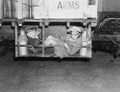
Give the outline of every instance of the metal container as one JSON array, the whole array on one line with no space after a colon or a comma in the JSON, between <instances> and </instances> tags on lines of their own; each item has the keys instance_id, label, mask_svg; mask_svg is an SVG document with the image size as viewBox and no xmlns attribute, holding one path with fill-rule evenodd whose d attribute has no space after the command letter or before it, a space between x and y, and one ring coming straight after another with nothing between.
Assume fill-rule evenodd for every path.
<instances>
[{"instance_id":1,"label":"metal container","mask_svg":"<svg viewBox=\"0 0 120 92\"><path fill-rule=\"evenodd\" d=\"M11 0L12 8L12 18L16 18L21 19L26 18L30 18L30 0Z\"/></svg>"},{"instance_id":2,"label":"metal container","mask_svg":"<svg viewBox=\"0 0 120 92\"><path fill-rule=\"evenodd\" d=\"M11 18L11 0L5 0L3 1L4 3L4 18Z\"/></svg>"},{"instance_id":3,"label":"metal container","mask_svg":"<svg viewBox=\"0 0 120 92\"><path fill-rule=\"evenodd\" d=\"M3 0L0 0L0 19L4 18L3 17Z\"/></svg>"},{"instance_id":4,"label":"metal container","mask_svg":"<svg viewBox=\"0 0 120 92\"><path fill-rule=\"evenodd\" d=\"M21 29L20 34L18 38L18 44L21 45L27 45L27 42L28 40L24 30L22 30ZM28 55L28 48L24 46L20 46L22 47L19 47L19 56L24 56Z\"/></svg>"},{"instance_id":5,"label":"metal container","mask_svg":"<svg viewBox=\"0 0 120 92\"><path fill-rule=\"evenodd\" d=\"M32 10L31 8L32 12L32 18L37 19L43 18L47 18L48 17L48 13L47 10L48 12L47 5L48 7L48 2L45 2L48 0L32 0L31 4L32 3L31 7L32 5Z\"/></svg>"}]
</instances>

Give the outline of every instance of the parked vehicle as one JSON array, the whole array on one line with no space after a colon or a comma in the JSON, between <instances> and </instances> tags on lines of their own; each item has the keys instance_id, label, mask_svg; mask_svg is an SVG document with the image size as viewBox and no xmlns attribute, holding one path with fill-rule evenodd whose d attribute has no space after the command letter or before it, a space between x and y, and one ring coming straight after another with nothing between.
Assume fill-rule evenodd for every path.
<instances>
[{"instance_id":1,"label":"parked vehicle","mask_svg":"<svg viewBox=\"0 0 120 92\"><path fill-rule=\"evenodd\" d=\"M45 42L49 36L51 36L58 39L59 38L64 37L67 33L67 32L71 27L80 28L82 31L81 36L82 46L76 46L77 49L77 47L81 47L73 56L72 54L66 57L88 58L92 58L92 39L91 37L93 32L92 32L95 28L97 24L97 9L98 1L96 0L47 0L25 0L27 1L21 0L9 0L11 1L4 0L0 0L3 4L0 4L4 9L0 10L3 14L1 12L0 19L1 26L6 25L11 25L12 29L14 26L14 30L13 32L15 36L15 57L57 57L54 52L53 46L47 46L46 47ZM10 11L5 11L8 10Z\"/></svg>"},{"instance_id":2,"label":"parked vehicle","mask_svg":"<svg viewBox=\"0 0 120 92\"><path fill-rule=\"evenodd\" d=\"M105 51L110 52L113 56L113 58L117 58L119 56L120 52L120 9L119 11L120 5L119 6L120 0L98 0L98 9L97 13L98 11L97 24L97 30L95 31L95 35L98 35L93 39L96 39L92 42L94 42L94 50Z\"/></svg>"}]
</instances>

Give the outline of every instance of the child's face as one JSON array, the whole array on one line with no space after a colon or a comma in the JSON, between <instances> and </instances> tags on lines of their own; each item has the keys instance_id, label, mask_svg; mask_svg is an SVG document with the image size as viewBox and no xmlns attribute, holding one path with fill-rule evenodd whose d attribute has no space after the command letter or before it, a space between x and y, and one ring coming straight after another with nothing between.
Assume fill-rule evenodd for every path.
<instances>
[{"instance_id":1,"label":"child's face","mask_svg":"<svg viewBox=\"0 0 120 92\"><path fill-rule=\"evenodd\" d=\"M71 35L72 39L76 40L79 36L77 32L71 32Z\"/></svg>"}]
</instances>

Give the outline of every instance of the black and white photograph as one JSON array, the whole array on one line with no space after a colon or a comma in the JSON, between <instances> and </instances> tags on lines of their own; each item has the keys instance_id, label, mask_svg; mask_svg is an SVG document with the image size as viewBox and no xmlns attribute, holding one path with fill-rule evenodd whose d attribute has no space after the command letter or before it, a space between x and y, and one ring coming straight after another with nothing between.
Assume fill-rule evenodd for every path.
<instances>
[{"instance_id":1,"label":"black and white photograph","mask_svg":"<svg viewBox=\"0 0 120 92\"><path fill-rule=\"evenodd\" d=\"M0 92L119 92L120 90L120 9L120 0L0 0Z\"/></svg>"}]
</instances>

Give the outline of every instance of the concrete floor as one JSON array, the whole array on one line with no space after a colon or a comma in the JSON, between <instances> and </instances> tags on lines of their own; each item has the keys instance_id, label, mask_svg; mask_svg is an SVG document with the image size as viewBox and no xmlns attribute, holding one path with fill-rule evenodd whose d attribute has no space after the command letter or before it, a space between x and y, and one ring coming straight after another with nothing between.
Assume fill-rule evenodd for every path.
<instances>
[{"instance_id":1,"label":"concrete floor","mask_svg":"<svg viewBox=\"0 0 120 92\"><path fill-rule=\"evenodd\" d=\"M37 62L20 62L22 61L17 62L13 62L12 55L12 53L10 53L0 59L0 92L120 92L120 64L119 59L115 62L109 62L109 60L111 57L110 55L103 53L99 52L93 55L93 61L91 62L70 61L60 62L51 61Z\"/></svg>"}]
</instances>

